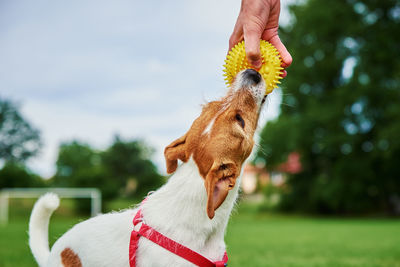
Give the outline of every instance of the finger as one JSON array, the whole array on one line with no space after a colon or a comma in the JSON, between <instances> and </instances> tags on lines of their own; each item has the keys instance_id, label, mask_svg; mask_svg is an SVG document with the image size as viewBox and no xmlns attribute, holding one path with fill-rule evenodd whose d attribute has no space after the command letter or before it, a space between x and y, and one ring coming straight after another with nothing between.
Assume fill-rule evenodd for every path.
<instances>
[{"instance_id":1,"label":"finger","mask_svg":"<svg viewBox=\"0 0 400 267\"><path fill-rule=\"evenodd\" d=\"M232 35L229 40L229 51L237 44L243 40L243 34L241 33L242 34L234 35L232 33Z\"/></svg>"},{"instance_id":2,"label":"finger","mask_svg":"<svg viewBox=\"0 0 400 267\"><path fill-rule=\"evenodd\" d=\"M261 68L262 62L261 56L260 53L260 44L261 32L260 32L255 29L246 29L246 26L244 29L244 36L245 46L246 56L248 61L251 65L257 69Z\"/></svg>"},{"instance_id":3,"label":"finger","mask_svg":"<svg viewBox=\"0 0 400 267\"><path fill-rule=\"evenodd\" d=\"M271 39L267 40L268 41L278 50L282 59L282 67L286 68L286 67L290 66L292 62L292 58L290 54L284 45L281 41L278 35L274 35Z\"/></svg>"},{"instance_id":4,"label":"finger","mask_svg":"<svg viewBox=\"0 0 400 267\"><path fill-rule=\"evenodd\" d=\"M229 40L229 51L238 43L243 40L243 26L241 22L240 24L239 18L235 25L234 30Z\"/></svg>"}]
</instances>

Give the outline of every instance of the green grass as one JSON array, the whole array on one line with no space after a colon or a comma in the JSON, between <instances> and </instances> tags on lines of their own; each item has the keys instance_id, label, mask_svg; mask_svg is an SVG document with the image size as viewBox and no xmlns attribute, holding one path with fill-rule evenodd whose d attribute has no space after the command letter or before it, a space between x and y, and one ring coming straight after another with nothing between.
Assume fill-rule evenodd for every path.
<instances>
[{"instance_id":1,"label":"green grass","mask_svg":"<svg viewBox=\"0 0 400 267\"><path fill-rule=\"evenodd\" d=\"M238 212L234 214L230 222L226 237L226 241L228 246L229 266L233 267L240 266L400 266L400 221L387 219L349 219L317 218L255 213L246 205L242 205ZM27 231L28 215L20 212L11 213L9 225L0 227L0 267L13 267L36 266L27 244ZM69 228L84 218L72 217L66 210L61 208L53 217L50 224L50 238L51 244Z\"/></svg>"},{"instance_id":2,"label":"green grass","mask_svg":"<svg viewBox=\"0 0 400 267\"><path fill-rule=\"evenodd\" d=\"M309 218L289 216L246 214L235 214L230 222L226 238L230 260L230 266L400 266L400 221L384 219L343 219Z\"/></svg>"}]
</instances>

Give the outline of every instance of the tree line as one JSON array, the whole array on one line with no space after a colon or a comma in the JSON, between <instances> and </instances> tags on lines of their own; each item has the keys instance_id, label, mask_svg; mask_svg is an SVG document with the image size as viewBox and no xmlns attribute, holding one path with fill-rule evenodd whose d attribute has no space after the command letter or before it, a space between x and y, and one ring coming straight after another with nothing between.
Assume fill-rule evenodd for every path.
<instances>
[{"instance_id":1,"label":"tree line","mask_svg":"<svg viewBox=\"0 0 400 267\"><path fill-rule=\"evenodd\" d=\"M26 166L27 160L37 154L41 145L40 133L23 118L15 104L8 100L0 99L0 159L3 166L0 171L0 188L13 187L43 187L47 186L60 187L92 187L99 188L102 193L103 200L107 201L119 196L141 198L149 191L154 190L163 183L164 177L159 174L155 165L151 160L153 150L141 140L124 140L116 135L111 145L103 150L96 149L81 141L74 140L62 143L59 148L55 175L46 181L38 175L29 170ZM79 209L84 210L89 206L84 201L80 201Z\"/></svg>"}]
</instances>

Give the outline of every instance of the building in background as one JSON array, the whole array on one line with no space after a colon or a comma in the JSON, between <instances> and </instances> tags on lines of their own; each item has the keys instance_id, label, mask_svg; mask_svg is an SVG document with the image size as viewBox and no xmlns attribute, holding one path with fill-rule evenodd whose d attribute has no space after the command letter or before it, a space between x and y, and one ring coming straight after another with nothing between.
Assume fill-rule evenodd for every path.
<instances>
[{"instance_id":1,"label":"building in background","mask_svg":"<svg viewBox=\"0 0 400 267\"><path fill-rule=\"evenodd\" d=\"M269 184L279 187L285 184L286 176L288 174L296 174L302 170L300 159L300 154L297 152L293 152L288 155L287 161L279 165L276 169L272 170L267 170L264 165L254 165L251 163L246 164L244 167L242 179L242 189L245 194L252 194L256 193L258 189L262 189Z\"/></svg>"}]
</instances>

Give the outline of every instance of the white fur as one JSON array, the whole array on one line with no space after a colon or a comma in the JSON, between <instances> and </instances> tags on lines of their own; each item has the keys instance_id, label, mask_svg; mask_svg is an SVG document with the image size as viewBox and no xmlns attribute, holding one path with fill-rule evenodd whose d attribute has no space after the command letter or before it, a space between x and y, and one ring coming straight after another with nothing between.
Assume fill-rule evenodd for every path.
<instances>
[{"instance_id":1,"label":"white fur","mask_svg":"<svg viewBox=\"0 0 400 267\"><path fill-rule=\"evenodd\" d=\"M45 266L50 254L48 240L48 230L49 220L52 213L58 208L59 204L59 199L57 195L52 193L47 193L40 198L35 204L33 208L29 224L29 244L31 248L33 254L40 267L41 266Z\"/></svg>"},{"instance_id":2,"label":"white fur","mask_svg":"<svg viewBox=\"0 0 400 267\"><path fill-rule=\"evenodd\" d=\"M234 189L230 191L224 203L216 211L215 216L211 221L206 214L207 195L204 185L204 180L200 175L197 166L191 158L187 163L182 164L165 185L148 197L147 201L141 206L145 223L149 225L170 238L200 253L213 261L221 260L225 250L224 235L230 214L238 194L239 179ZM31 248L40 266L62 266L60 254L65 248L71 248L79 257L83 266L130 266L128 261L130 234L133 228L132 221L137 209L131 209L116 213L101 215L80 223L76 225L55 242L49 257L47 241L47 226L51 212L42 210L47 202L46 194L36 204L31 216L30 230ZM139 243L137 266L141 267L160 266L195 266L184 259L177 256L142 237ZM41 240L39 243L33 239Z\"/></svg>"},{"instance_id":3,"label":"white fur","mask_svg":"<svg viewBox=\"0 0 400 267\"><path fill-rule=\"evenodd\" d=\"M215 121L217 116L215 116L209 123L205 129L202 134L204 134L202 135L208 134L210 133Z\"/></svg>"}]
</instances>

